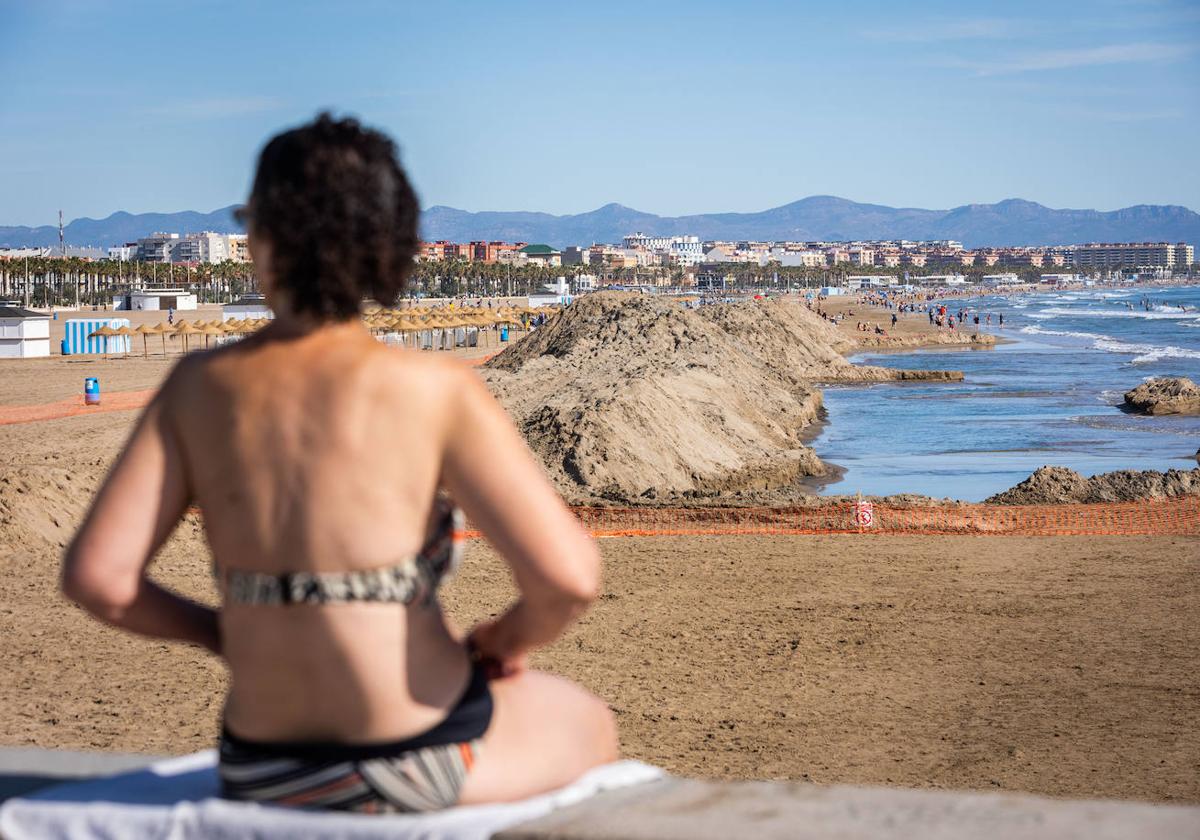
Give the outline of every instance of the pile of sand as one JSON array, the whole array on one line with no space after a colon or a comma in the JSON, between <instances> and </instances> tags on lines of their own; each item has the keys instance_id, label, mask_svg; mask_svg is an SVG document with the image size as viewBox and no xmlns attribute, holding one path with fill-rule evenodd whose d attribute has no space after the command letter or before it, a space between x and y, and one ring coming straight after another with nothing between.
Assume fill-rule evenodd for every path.
<instances>
[{"instance_id":1,"label":"pile of sand","mask_svg":"<svg viewBox=\"0 0 1200 840\"><path fill-rule=\"evenodd\" d=\"M852 345L837 329L797 303L766 301L687 309L673 302L638 295L601 293L584 296L523 341L487 363L480 373L515 421L562 494L571 502L669 502L761 493L775 498L786 487L802 493L805 478L826 476L830 470L804 442L804 431L819 418L821 395L813 382L961 378L961 373L900 371L853 366L840 353Z\"/></svg>"},{"instance_id":2,"label":"pile of sand","mask_svg":"<svg viewBox=\"0 0 1200 840\"><path fill-rule=\"evenodd\" d=\"M1124 394L1124 406L1133 411L1151 415L1182 414L1194 415L1200 413L1200 386L1186 377L1162 377L1150 379Z\"/></svg>"},{"instance_id":3,"label":"pile of sand","mask_svg":"<svg viewBox=\"0 0 1200 840\"><path fill-rule=\"evenodd\" d=\"M1012 488L987 499L985 503L1011 505L1120 502L1172 498L1189 495L1200 495L1200 470L1138 471L1126 470L1107 473L1087 478L1072 470L1063 467L1045 466L1035 471L1029 478Z\"/></svg>"}]
</instances>

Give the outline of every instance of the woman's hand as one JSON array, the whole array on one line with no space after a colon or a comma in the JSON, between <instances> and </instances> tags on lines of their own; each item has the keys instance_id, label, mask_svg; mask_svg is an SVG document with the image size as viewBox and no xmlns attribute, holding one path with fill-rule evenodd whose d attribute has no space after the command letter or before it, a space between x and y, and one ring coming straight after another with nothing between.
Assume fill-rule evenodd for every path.
<instances>
[{"instance_id":1,"label":"woman's hand","mask_svg":"<svg viewBox=\"0 0 1200 840\"><path fill-rule=\"evenodd\" d=\"M509 628L504 625L507 615L498 619L483 622L476 626L468 635L466 641L467 648L473 662L481 664L487 677L492 680L516 675L527 669L527 653L513 649L511 640L512 634Z\"/></svg>"}]
</instances>

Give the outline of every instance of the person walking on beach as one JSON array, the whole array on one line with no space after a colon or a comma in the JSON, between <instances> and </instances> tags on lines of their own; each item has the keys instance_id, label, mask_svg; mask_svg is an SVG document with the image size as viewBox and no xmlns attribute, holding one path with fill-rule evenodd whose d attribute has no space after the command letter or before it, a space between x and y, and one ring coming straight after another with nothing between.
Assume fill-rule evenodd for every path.
<instances>
[{"instance_id":1,"label":"person walking on beach","mask_svg":"<svg viewBox=\"0 0 1200 840\"><path fill-rule=\"evenodd\" d=\"M376 814L520 799L560 787L618 754L614 718L601 700L563 679L528 669L527 654L556 640L599 593L598 549L556 493L510 419L471 369L433 355L391 348L375 340L359 318L364 298L394 306L402 297L418 244L419 205L389 137L355 122L325 116L274 137L262 151L248 204L242 213L258 278L275 317L270 325L242 341L182 358L145 411L64 556L62 591L98 618L132 633L197 645L224 659L231 673L219 749L219 771L226 798ZM509 565L519 596L508 609L464 634L446 619L437 599L438 586L455 570L461 551L463 511ZM222 607L213 610L161 587L147 575L147 565L191 507L201 508Z\"/></svg>"},{"instance_id":2,"label":"person walking on beach","mask_svg":"<svg viewBox=\"0 0 1200 840\"><path fill-rule=\"evenodd\" d=\"M173 321L174 311L173 307L168 307L168 324L173 326L174 320Z\"/></svg>"},{"instance_id":3,"label":"person walking on beach","mask_svg":"<svg viewBox=\"0 0 1200 840\"><path fill-rule=\"evenodd\" d=\"M894 311L891 315L891 324L892 328L895 328L898 321L898 317Z\"/></svg>"}]
</instances>

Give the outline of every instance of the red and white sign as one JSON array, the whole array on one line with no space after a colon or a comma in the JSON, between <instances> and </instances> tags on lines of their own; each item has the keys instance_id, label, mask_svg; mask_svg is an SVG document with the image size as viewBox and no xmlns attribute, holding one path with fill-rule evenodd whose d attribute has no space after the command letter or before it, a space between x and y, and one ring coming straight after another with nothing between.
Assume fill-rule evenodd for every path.
<instances>
[{"instance_id":1,"label":"red and white sign","mask_svg":"<svg viewBox=\"0 0 1200 840\"><path fill-rule=\"evenodd\" d=\"M875 526L873 506L872 502L859 501L854 504L854 520L856 525L860 528L869 528Z\"/></svg>"}]
</instances>

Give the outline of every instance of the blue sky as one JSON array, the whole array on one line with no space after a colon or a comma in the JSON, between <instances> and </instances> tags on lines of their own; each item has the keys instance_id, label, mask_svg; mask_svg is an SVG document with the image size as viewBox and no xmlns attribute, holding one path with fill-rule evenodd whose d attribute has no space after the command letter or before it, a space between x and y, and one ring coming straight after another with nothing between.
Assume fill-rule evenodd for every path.
<instances>
[{"instance_id":1,"label":"blue sky","mask_svg":"<svg viewBox=\"0 0 1200 840\"><path fill-rule=\"evenodd\" d=\"M1055 207L1115 208L1140 203L1200 204L1200 3L1195 0L1115 0L1012 2L638 2L311 2L135 0L0 0L0 224L46 224L63 208L67 219L127 211L209 210L243 199L258 148L273 132L327 108L356 115L396 136L424 205L445 204L471 210L586 211L611 201L662 214L760 210L817 193L876 203L939 208L1020 196Z\"/></svg>"}]
</instances>

